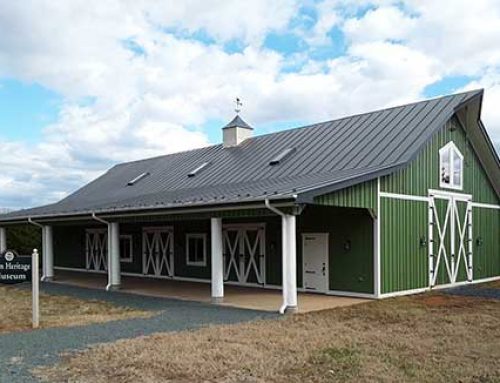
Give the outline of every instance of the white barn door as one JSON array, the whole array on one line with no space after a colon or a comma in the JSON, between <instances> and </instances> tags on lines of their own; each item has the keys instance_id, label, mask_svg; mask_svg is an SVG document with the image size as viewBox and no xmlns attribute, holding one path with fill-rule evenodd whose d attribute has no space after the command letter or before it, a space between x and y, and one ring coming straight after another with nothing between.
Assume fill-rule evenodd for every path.
<instances>
[{"instance_id":1,"label":"white barn door","mask_svg":"<svg viewBox=\"0 0 500 383\"><path fill-rule=\"evenodd\" d=\"M174 263L173 256L174 244L173 227L151 227L149 228L143 228L142 244L143 256L143 274L148 275L153 275L159 277L172 277L174 274Z\"/></svg>"},{"instance_id":2,"label":"white barn door","mask_svg":"<svg viewBox=\"0 0 500 383\"><path fill-rule=\"evenodd\" d=\"M107 258L108 254L107 235L107 229L87 229L85 238L86 250L86 269L96 271L107 271Z\"/></svg>"},{"instance_id":3,"label":"white barn door","mask_svg":"<svg viewBox=\"0 0 500 383\"><path fill-rule=\"evenodd\" d=\"M472 200L471 196L454 193L436 191L430 194L429 205L429 276L430 286L445 284L453 284L457 282L473 280L473 253Z\"/></svg>"},{"instance_id":4,"label":"white barn door","mask_svg":"<svg viewBox=\"0 0 500 383\"><path fill-rule=\"evenodd\" d=\"M265 284L265 224L232 224L223 226L223 246L224 268L224 280L238 282L241 284Z\"/></svg>"}]
</instances>

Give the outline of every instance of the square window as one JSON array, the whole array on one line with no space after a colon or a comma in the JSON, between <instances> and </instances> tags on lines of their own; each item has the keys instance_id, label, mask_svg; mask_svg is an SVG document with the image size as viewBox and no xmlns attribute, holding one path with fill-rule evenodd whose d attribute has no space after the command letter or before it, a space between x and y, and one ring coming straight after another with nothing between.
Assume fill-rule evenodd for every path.
<instances>
[{"instance_id":1,"label":"square window","mask_svg":"<svg viewBox=\"0 0 500 383\"><path fill-rule=\"evenodd\" d=\"M132 235L120 235L120 261L129 263L133 262L133 248Z\"/></svg>"},{"instance_id":2,"label":"square window","mask_svg":"<svg viewBox=\"0 0 500 383\"><path fill-rule=\"evenodd\" d=\"M191 233L186 235L186 264L190 266L206 266L206 234L195 234Z\"/></svg>"}]
</instances>

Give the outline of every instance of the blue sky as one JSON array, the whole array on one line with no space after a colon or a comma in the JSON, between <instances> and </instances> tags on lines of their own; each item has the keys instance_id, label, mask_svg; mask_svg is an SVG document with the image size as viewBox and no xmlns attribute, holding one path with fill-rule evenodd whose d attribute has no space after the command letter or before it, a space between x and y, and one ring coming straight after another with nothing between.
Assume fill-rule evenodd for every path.
<instances>
[{"instance_id":1,"label":"blue sky","mask_svg":"<svg viewBox=\"0 0 500 383\"><path fill-rule=\"evenodd\" d=\"M486 89L483 118L497 149L500 144L500 113L496 106L500 101L500 5L496 1L482 0L472 9L465 0L411 1L278 0L271 2L260 0L245 3L204 1L180 2L169 0L160 3L146 0L112 6L96 0L76 0L66 7L47 0L36 0L30 8L16 2L3 2L0 7L0 142L5 149L19 154L16 158L0 159L0 207L18 208L53 202L84 184L116 163L217 143L221 138L220 128L234 116L234 97L243 98L242 116L261 134L440 95L481 87Z\"/></svg>"},{"instance_id":2,"label":"blue sky","mask_svg":"<svg viewBox=\"0 0 500 383\"><path fill-rule=\"evenodd\" d=\"M17 79L0 79L0 123L2 136L10 140L24 140L30 143L34 143L41 138L42 129L46 126L56 121L64 99L58 94L43 86L36 83L26 83Z\"/></svg>"}]
</instances>

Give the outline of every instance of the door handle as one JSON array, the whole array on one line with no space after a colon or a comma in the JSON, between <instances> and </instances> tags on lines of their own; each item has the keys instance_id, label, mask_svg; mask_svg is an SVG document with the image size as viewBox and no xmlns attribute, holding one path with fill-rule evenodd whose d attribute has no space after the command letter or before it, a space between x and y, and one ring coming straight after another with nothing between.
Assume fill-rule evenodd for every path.
<instances>
[{"instance_id":1,"label":"door handle","mask_svg":"<svg viewBox=\"0 0 500 383\"><path fill-rule=\"evenodd\" d=\"M327 264L323 263L322 272L324 277L326 274L326 265Z\"/></svg>"}]
</instances>

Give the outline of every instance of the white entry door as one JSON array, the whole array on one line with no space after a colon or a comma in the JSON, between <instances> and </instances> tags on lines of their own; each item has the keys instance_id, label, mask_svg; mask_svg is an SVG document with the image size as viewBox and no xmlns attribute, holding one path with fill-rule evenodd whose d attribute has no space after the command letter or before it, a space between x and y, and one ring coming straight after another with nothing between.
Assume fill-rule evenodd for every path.
<instances>
[{"instance_id":1,"label":"white entry door","mask_svg":"<svg viewBox=\"0 0 500 383\"><path fill-rule=\"evenodd\" d=\"M302 234L303 273L303 285L306 290L321 292L327 292L329 285L328 281L329 277L328 266L328 233L310 233L306 234Z\"/></svg>"}]
</instances>

